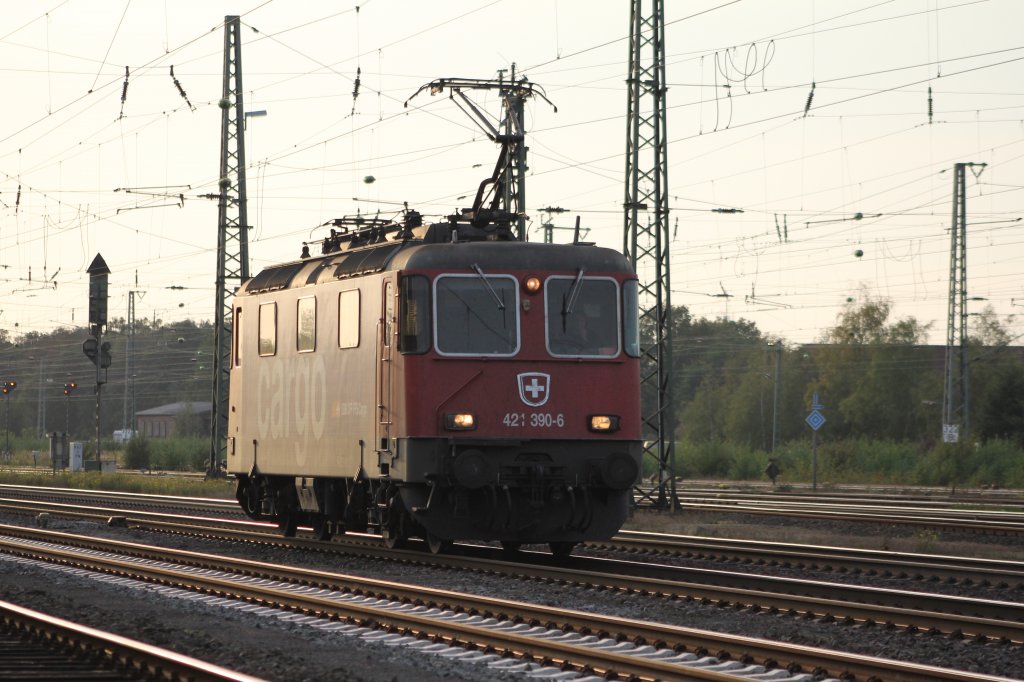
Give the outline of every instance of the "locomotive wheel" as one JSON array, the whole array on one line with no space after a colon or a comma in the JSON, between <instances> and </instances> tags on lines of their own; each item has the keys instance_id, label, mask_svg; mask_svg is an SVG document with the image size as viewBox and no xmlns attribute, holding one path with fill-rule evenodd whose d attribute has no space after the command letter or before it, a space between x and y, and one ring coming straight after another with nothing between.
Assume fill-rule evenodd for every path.
<instances>
[{"instance_id":1,"label":"locomotive wheel","mask_svg":"<svg viewBox=\"0 0 1024 682\"><path fill-rule=\"evenodd\" d=\"M431 554L440 554L448 551L453 545L453 541L441 539L431 533L427 533L425 539Z\"/></svg>"},{"instance_id":2,"label":"locomotive wheel","mask_svg":"<svg viewBox=\"0 0 1024 682\"><path fill-rule=\"evenodd\" d=\"M550 542L549 545L552 555L557 558L561 558L568 557L578 543L566 541L560 541L558 542Z\"/></svg>"},{"instance_id":3,"label":"locomotive wheel","mask_svg":"<svg viewBox=\"0 0 1024 682\"><path fill-rule=\"evenodd\" d=\"M298 526L298 516L293 513L285 513L280 519L278 523L278 528L284 537L294 537L296 534Z\"/></svg>"},{"instance_id":4,"label":"locomotive wheel","mask_svg":"<svg viewBox=\"0 0 1024 682\"><path fill-rule=\"evenodd\" d=\"M314 517L312 525L314 537L318 540L323 541L327 541L331 539L333 535L333 524L325 517L319 514Z\"/></svg>"},{"instance_id":5,"label":"locomotive wheel","mask_svg":"<svg viewBox=\"0 0 1024 682\"><path fill-rule=\"evenodd\" d=\"M501 541L501 545L504 552L513 553L517 552L521 549L522 543L515 541Z\"/></svg>"}]
</instances>

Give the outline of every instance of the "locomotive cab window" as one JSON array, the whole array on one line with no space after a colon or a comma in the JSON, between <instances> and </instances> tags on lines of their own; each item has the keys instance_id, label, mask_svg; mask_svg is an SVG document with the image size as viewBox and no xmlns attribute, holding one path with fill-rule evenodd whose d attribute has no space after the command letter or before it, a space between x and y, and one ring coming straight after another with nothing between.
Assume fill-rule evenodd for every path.
<instances>
[{"instance_id":1,"label":"locomotive cab window","mask_svg":"<svg viewBox=\"0 0 1024 682\"><path fill-rule=\"evenodd\" d=\"M339 313L338 317L339 323L339 348L354 348L359 346L360 290L350 290L339 293Z\"/></svg>"},{"instance_id":2,"label":"locomotive cab window","mask_svg":"<svg viewBox=\"0 0 1024 682\"><path fill-rule=\"evenodd\" d=\"M484 355L507 356L517 354L519 347L519 317L518 282L514 277L506 275L491 275L478 271L477 274L441 275L434 282L434 302L435 306L434 325L436 349L441 355Z\"/></svg>"},{"instance_id":3,"label":"locomotive cab window","mask_svg":"<svg viewBox=\"0 0 1024 682\"><path fill-rule=\"evenodd\" d=\"M624 348L626 354L632 357L640 357L638 295L638 280L627 280L623 285Z\"/></svg>"},{"instance_id":4,"label":"locomotive cab window","mask_svg":"<svg viewBox=\"0 0 1024 682\"><path fill-rule=\"evenodd\" d=\"M297 300L297 335L296 339L297 351L302 353L315 351L316 333L316 300L313 296Z\"/></svg>"},{"instance_id":5,"label":"locomotive cab window","mask_svg":"<svg viewBox=\"0 0 1024 682\"><path fill-rule=\"evenodd\" d=\"M275 302L261 304L259 307L259 321L258 325L259 329L258 350L260 356L272 356L276 354L277 327L276 306Z\"/></svg>"},{"instance_id":6,"label":"locomotive cab window","mask_svg":"<svg viewBox=\"0 0 1024 682\"><path fill-rule=\"evenodd\" d=\"M620 309L617 283L611 278L583 277L581 273L578 277L561 276L548 278L545 284L545 299L546 339L549 352L554 356L577 357L613 357L619 354L620 327L619 314Z\"/></svg>"},{"instance_id":7,"label":"locomotive cab window","mask_svg":"<svg viewBox=\"0 0 1024 682\"><path fill-rule=\"evenodd\" d=\"M403 353L424 353L430 349L430 311L429 282L425 276L406 276L401 280L399 318L400 329L399 334L399 350Z\"/></svg>"}]
</instances>

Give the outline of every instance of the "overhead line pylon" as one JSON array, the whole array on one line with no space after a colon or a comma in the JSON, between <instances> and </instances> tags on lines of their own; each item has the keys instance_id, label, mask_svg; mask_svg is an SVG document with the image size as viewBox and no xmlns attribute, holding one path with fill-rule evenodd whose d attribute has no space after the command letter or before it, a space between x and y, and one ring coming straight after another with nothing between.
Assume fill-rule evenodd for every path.
<instances>
[{"instance_id":1,"label":"overhead line pylon","mask_svg":"<svg viewBox=\"0 0 1024 682\"><path fill-rule=\"evenodd\" d=\"M653 490L636 489L640 499L662 509L678 508L674 467L674 411L671 386L672 366L672 323L669 246L670 242L667 170L666 95L664 21L664 0L652 0L645 6L642 0L632 0L631 7L625 188L624 251L639 276L641 331L641 370L642 420L645 462L652 460L657 469L657 480Z\"/></svg>"}]
</instances>

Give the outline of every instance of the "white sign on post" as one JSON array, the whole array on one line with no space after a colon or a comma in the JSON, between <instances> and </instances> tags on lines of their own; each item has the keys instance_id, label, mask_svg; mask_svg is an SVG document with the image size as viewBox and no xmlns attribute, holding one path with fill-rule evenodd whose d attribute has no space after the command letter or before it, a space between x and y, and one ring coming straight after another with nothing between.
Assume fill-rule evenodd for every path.
<instances>
[{"instance_id":1,"label":"white sign on post","mask_svg":"<svg viewBox=\"0 0 1024 682\"><path fill-rule=\"evenodd\" d=\"M959 443L959 425L955 424L943 424L942 433L944 443Z\"/></svg>"}]
</instances>

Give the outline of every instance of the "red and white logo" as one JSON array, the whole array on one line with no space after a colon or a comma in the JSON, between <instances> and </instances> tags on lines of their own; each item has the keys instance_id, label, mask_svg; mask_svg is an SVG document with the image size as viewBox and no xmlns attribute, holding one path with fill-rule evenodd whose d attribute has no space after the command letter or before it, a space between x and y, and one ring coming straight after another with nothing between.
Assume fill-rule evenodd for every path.
<instances>
[{"instance_id":1,"label":"red and white logo","mask_svg":"<svg viewBox=\"0 0 1024 682\"><path fill-rule=\"evenodd\" d=\"M548 400L550 392L550 375L545 373L533 372L519 373L517 377L519 393L522 402L528 406L533 407L539 407L545 404Z\"/></svg>"}]
</instances>

